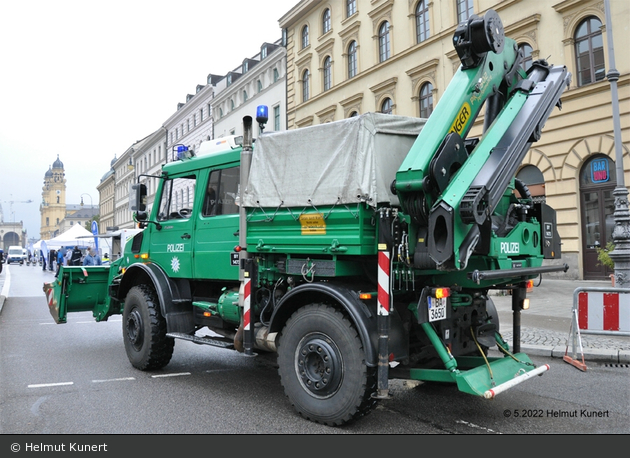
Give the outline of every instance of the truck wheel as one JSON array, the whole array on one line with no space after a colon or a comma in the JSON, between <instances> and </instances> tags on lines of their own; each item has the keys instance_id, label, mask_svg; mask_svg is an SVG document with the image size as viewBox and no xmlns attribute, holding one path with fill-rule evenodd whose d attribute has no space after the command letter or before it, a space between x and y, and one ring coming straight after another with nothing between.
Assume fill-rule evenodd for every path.
<instances>
[{"instance_id":1,"label":"truck wheel","mask_svg":"<svg viewBox=\"0 0 630 458\"><path fill-rule=\"evenodd\" d=\"M174 339L166 336L166 322L161 313L155 291L147 285L139 285L130 289L125 299L123 315L123 336L126 353L132 365L138 369L143 370L159 369L168 364L172 356L174 345Z\"/></svg>"},{"instance_id":2,"label":"truck wheel","mask_svg":"<svg viewBox=\"0 0 630 458\"><path fill-rule=\"evenodd\" d=\"M366 367L363 346L354 326L341 312L326 304L311 304L296 311L286 324L279 338L278 353L279 374L285 393L298 413L309 420L331 426L344 424L369 412L377 403L371 396L376 387L376 369Z\"/></svg>"}]
</instances>

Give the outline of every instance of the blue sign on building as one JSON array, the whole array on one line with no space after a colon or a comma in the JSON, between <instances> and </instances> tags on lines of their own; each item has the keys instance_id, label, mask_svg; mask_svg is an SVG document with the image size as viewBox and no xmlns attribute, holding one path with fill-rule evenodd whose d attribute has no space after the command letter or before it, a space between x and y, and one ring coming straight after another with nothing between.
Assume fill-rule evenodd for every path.
<instances>
[{"instance_id":1,"label":"blue sign on building","mask_svg":"<svg viewBox=\"0 0 630 458\"><path fill-rule=\"evenodd\" d=\"M609 164L608 159L603 158L591 161L591 181L594 183L599 183L608 182L610 178L609 173Z\"/></svg>"}]
</instances>

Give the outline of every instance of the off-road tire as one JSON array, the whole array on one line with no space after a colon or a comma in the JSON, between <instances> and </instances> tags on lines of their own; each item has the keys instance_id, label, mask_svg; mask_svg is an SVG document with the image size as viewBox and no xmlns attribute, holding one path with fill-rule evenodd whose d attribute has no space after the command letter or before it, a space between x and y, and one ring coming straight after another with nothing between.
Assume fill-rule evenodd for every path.
<instances>
[{"instance_id":1,"label":"off-road tire","mask_svg":"<svg viewBox=\"0 0 630 458\"><path fill-rule=\"evenodd\" d=\"M354 326L342 312L329 305L323 304L311 304L297 310L287 322L279 338L278 353L279 374L284 391L297 412L306 419L330 426L342 425L370 412L376 405L377 400L371 397L376 388L376 368L367 367L362 342Z\"/></svg>"},{"instance_id":2,"label":"off-road tire","mask_svg":"<svg viewBox=\"0 0 630 458\"><path fill-rule=\"evenodd\" d=\"M167 365L172 357L174 346L174 339L166 336L166 322L161 313L156 294L152 287L145 285L137 285L130 289L125 299L123 315L123 337L125 349L129 360L134 367L142 371L159 369Z\"/></svg>"}]
</instances>

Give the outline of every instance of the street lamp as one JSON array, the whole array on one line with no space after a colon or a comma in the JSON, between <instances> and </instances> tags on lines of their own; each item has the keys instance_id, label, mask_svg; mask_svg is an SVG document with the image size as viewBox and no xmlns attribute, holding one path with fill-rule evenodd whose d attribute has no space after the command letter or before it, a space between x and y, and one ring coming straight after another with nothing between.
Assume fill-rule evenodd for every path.
<instances>
[{"instance_id":1,"label":"street lamp","mask_svg":"<svg viewBox=\"0 0 630 458\"><path fill-rule=\"evenodd\" d=\"M615 285L621 288L627 287L630 282L630 213L628 207L628 191L625 186L622 144L621 137L619 106L619 101L617 89L617 81L620 75L619 71L615 68L615 64L611 17L609 0L605 0L604 4L605 8L606 27L610 68L606 76L610 83L612 103L614 140L616 165L617 185L613 192L615 199L615 208L614 215L615 227L612 234L615 248L610 254L615 264Z\"/></svg>"},{"instance_id":2,"label":"street lamp","mask_svg":"<svg viewBox=\"0 0 630 458\"><path fill-rule=\"evenodd\" d=\"M89 198L90 196L91 206L93 209L93 203L92 198L89 194L85 193L84 193L82 194L81 195L81 201L80 206L83 207L84 205L83 199L83 195L87 195Z\"/></svg>"}]
</instances>

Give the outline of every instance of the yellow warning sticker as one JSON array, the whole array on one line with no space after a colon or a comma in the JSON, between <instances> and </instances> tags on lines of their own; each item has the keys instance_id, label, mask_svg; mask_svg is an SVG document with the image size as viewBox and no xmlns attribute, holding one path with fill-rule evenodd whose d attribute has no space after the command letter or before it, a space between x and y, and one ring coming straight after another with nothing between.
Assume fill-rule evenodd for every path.
<instances>
[{"instance_id":1,"label":"yellow warning sticker","mask_svg":"<svg viewBox=\"0 0 630 458\"><path fill-rule=\"evenodd\" d=\"M322 213L316 213L314 214L304 214L300 215L299 219L301 226L301 235L326 235L326 226L324 218Z\"/></svg>"},{"instance_id":2,"label":"yellow warning sticker","mask_svg":"<svg viewBox=\"0 0 630 458\"><path fill-rule=\"evenodd\" d=\"M448 133L455 132L461 135L464 130L467 123L471 116L471 108L468 102L464 103L459 112Z\"/></svg>"}]
</instances>

